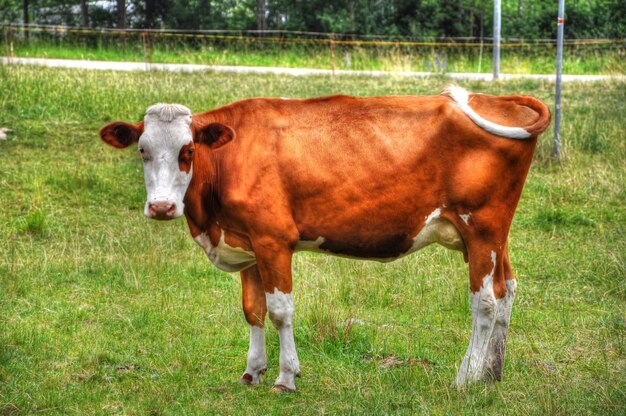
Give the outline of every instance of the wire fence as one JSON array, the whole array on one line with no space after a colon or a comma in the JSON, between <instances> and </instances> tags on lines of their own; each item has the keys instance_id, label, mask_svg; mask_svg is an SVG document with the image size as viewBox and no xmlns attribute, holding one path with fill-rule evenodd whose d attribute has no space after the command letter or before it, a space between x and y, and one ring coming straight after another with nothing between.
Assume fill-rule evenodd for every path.
<instances>
[{"instance_id":1,"label":"wire fence","mask_svg":"<svg viewBox=\"0 0 626 416\"><path fill-rule=\"evenodd\" d=\"M158 62L277 66L300 66L318 68L409 70L440 72L490 72L492 38L486 37L409 37L343 34L276 30L263 31L247 30L193 30L121 29L106 28L96 29L65 26L0 24L4 55L11 57L17 56L78 57L90 59L143 61L147 63ZM616 73L625 73L626 39L571 39L564 42L566 55L575 63L603 67L590 69ZM554 65L556 39L537 39L503 38L502 42L504 71L528 70L527 66Z\"/></svg>"}]
</instances>

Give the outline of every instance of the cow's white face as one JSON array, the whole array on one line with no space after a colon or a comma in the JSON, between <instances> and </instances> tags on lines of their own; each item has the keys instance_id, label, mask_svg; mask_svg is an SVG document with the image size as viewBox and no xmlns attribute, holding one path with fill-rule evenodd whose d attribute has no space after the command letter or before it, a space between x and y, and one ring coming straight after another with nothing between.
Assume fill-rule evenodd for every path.
<instances>
[{"instance_id":1,"label":"cow's white face","mask_svg":"<svg viewBox=\"0 0 626 416\"><path fill-rule=\"evenodd\" d=\"M144 121L144 129L138 141L138 149L143 161L147 198L144 210L145 215L154 219L167 220L179 217L183 214L184 204L183 200L192 177L193 168L192 164L194 148L192 133L190 128L192 120L191 111L186 107L176 104L157 104L148 108Z\"/></svg>"},{"instance_id":2,"label":"cow's white face","mask_svg":"<svg viewBox=\"0 0 626 416\"><path fill-rule=\"evenodd\" d=\"M143 122L132 124L120 121L109 123L101 128L99 134L101 139L109 145L119 149L126 148L136 142L144 164L144 174L147 193L147 199L144 210L146 216L160 220L168 220L181 216L184 211L184 198L192 178L195 146L203 146L210 151L218 149L235 139L235 131L230 127L221 123L194 124L193 133L191 112L187 107L177 104L156 104L148 108Z\"/></svg>"}]
</instances>

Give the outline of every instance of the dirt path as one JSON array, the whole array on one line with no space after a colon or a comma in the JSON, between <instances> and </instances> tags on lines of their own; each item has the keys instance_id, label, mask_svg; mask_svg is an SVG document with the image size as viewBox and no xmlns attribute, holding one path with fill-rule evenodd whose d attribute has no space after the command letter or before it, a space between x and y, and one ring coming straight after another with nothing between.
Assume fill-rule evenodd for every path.
<instances>
[{"instance_id":1,"label":"dirt path","mask_svg":"<svg viewBox=\"0 0 626 416\"><path fill-rule=\"evenodd\" d=\"M52 67L128 71L142 71L157 70L177 72L214 71L248 74L252 73L300 76L313 75L332 75L334 71L325 69L290 68L270 67L230 66L186 64L174 64L131 62L97 61L35 58L18 58L0 57L0 61L4 64L33 65ZM436 73L399 71L400 72L378 71L336 70L333 74L344 76L370 76L374 77L387 76L414 77L428 77L441 75ZM615 76L601 75L563 75L563 82L588 82L614 80L625 81L626 76L620 75ZM447 73L443 76L453 79L466 80L481 80L488 81L492 80L492 73ZM500 74L500 79L504 80L519 79L541 79L555 82L555 75L542 75L538 74L526 75Z\"/></svg>"}]
</instances>

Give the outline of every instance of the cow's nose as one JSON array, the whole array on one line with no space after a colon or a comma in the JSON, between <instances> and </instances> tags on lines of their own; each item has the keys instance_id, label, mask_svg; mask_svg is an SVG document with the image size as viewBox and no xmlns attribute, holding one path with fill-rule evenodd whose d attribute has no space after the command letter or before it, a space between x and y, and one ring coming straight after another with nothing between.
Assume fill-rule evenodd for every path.
<instances>
[{"instance_id":1,"label":"cow's nose","mask_svg":"<svg viewBox=\"0 0 626 416\"><path fill-rule=\"evenodd\" d=\"M176 204L164 201L150 202L148 208L149 217L153 219L162 220L170 220L175 218L176 210Z\"/></svg>"}]
</instances>

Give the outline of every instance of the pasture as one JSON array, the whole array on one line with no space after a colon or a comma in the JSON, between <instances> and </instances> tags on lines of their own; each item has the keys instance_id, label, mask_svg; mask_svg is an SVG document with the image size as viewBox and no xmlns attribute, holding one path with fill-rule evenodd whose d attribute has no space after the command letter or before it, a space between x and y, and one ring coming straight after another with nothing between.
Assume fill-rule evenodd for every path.
<instances>
[{"instance_id":1,"label":"pasture","mask_svg":"<svg viewBox=\"0 0 626 416\"><path fill-rule=\"evenodd\" d=\"M249 75L97 72L0 66L0 126L13 129L0 145L0 414L247 414L522 414L526 415L623 414L626 410L626 233L625 187L626 83L564 84L563 162L551 161L551 128L541 139L511 231L510 252L519 287L513 310L503 381L494 385L477 384L460 391L451 385L468 343L471 322L467 270L461 254L433 246L391 264L360 262L305 253L296 255L294 268L295 334L303 375L296 394L275 395L269 391L278 371L278 335L268 322L266 332L269 369L261 386L251 388L235 384L245 368L249 332L241 310L239 275L217 271L190 237L184 220L156 222L143 217L144 191L141 162L134 148L118 152L99 142L97 129L111 120L139 121L146 107L156 102L179 102L198 112L251 96L305 97L341 93L357 95L436 94L447 84L447 79L288 77ZM554 84L538 81L467 82L462 85L475 92L530 94L553 106Z\"/></svg>"}]
</instances>

